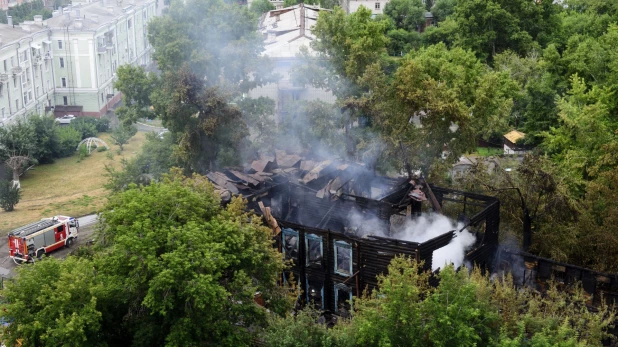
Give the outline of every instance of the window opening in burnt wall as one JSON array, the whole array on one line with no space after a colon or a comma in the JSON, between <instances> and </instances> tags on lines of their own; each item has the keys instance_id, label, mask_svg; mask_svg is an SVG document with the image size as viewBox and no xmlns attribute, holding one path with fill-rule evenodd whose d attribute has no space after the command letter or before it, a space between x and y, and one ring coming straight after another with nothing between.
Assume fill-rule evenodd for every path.
<instances>
[{"instance_id":1,"label":"window opening in burnt wall","mask_svg":"<svg viewBox=\"0 0 618 347\"><path fill-rule=\"evenodd\" d=\"M308 304L312 304L315 309L324 309L324 281L312 278L306 278L306 299Z\"/></svg>"},{"instance_id":2,"label":"window opening in burnt wall","mask_svg":"<svg viewBox=\"0 0 618 347\"><path fill-rule=\"evenodd\" d=\"M323 251L322 237L314 234L306 234L305 237L306 267L317 266L322 266Z\"/></svg>"},{"instance_id":3,"label":"window opening in burnt wall","mask_svg":"<svg viewBox=\"0 0 618 347\"><path fill-rule=\"evenodd\" d=\"M344 241L339 241L335 240L334 243L335 268L334 269L335 273L344 276L352 276L352 248L350 244Z\"/></svg>"},{"instance_id":4,"label":"window opening in burnt wall","mask_svg":"<svg viewBox=\"0 0 618 347\"><path fill-rule=\"evenodd\" d=\"M292 229L287 228L282 230L282 248L284 255L285 260L293 260L296 264L298 263L299 245L299 233Z\"/></svg>"},{"instance_id":5,"label":"window opening in burnt wall","mask_svg":"<svg viewBox=\"0 0 618 347\"><path fill-rule=\"evenodd\" d=\"M335 302L335 312L342 313L346 313L350 312L352 301L352 292L351 288L342 283L334 284Z\"/></svg>"}]
</instances>

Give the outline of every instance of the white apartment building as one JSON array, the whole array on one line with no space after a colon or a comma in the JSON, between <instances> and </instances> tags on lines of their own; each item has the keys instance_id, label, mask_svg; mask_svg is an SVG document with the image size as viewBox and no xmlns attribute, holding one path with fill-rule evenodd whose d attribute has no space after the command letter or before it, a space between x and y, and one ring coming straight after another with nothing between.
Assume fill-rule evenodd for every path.
<instances>
[{"instance_id":1,"label":"white apartment building","mask_svg":"<svg viewBox=\"0 0 618 347\"><path fill-rule=\"evenodd\" d=\"M57 116L68 114L100 117L122 97L113 87L116 68L122 64L147 65L151 63L151 48L147 39L147 23L156 13L156 0L133 0L129 2L102 0L97 2L72 4L54 13L54 17L44 21L40 18L17 25L0 25L0 32L3 41L0 45L0 82L4 92L0 98L0 126L32 113L42 114L51 111Z\"/></svg>"},{"instance_id":2,"label":"white apartment building","mask_svg":"<svg viewBox=\"0 0 618 347\"><path fill-rule=\"evenodd\" d=\"M336 97L330 92L311 86L300 86L293 83L290 75L292 66L301 62L297 56L303 46L308 48L311 53L310 43L316 38L311 31L316 22L320 12L328 10L308 5L301 4L277 10L269 11L263 18L259 28L264 38L265 49L262 54L269 57L274 66L274 72L280 75L281 79L276 83L268 84L254 89L249 92L249 96L255 98L262 96L271 98L276 101L276 119L277 123L287 116L288 110L293 107L296 100L320 100L331 103L336 102Z\"/></svg>"}]
</instances>

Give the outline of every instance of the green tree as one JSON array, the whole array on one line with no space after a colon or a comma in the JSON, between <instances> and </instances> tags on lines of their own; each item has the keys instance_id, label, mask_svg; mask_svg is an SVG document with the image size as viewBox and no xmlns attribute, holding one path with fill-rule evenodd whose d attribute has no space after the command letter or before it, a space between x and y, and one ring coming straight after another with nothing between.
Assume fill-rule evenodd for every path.
<instances>
[{"instance_id":1,"label":"green tree","mask_svg":"<svg viewBox=\"0 0 618 347\"><path fill-rule=\"evenodd\" d=\"M33 266L17 268L17 275L14 281L6 281L2 293L4 299L2 317L5 321L10 322L3 335L6 344L17 345L19 340L23 346L54 346L58 345L75 346L105 346L105 336L102 330L102 311L100 307L110 295L121 293L121 288L114 287L98 273L92 261L70 257L64 260L49 258Z\"/></svg>"},{"instance_id":2,"label":"green tree","mask_svg":"<svg viewBox=\"0 0 618 347\"><path fill-rule=\"evenodd\" d=\"M74 154L78 145L82 139L82 135L79 131L74 128L70 126L63 126L57 128L56 133L58 145L55 155L60 158L64 157L68 157Z\"/></svg>"},{"instance_id":3,"label":"green tree","mask_svg":"<svg viewBox=\"0 0 618 347\"><path fill-rule=\"evenodd\" d=\"M245 212L245 204L239 199L234 199L226 208L222 208L211 184L203 177L183 178L177 172L156 183L143 187L131 186L123 192L112 197L102 214L104 225L99 234L99 240L106 248L105 256L100 258L100 270L110 276L117 276L122 281L127 299L126 324L131 328L132 340L135 344L177 346L202 345L207 342L222 346L248 345L253 331L265 325L268 314L265 308L256 304L253 299L256 292L260 292L271 310L282 313L290 307L285 295L275 282L283 266L283 261L272 245L270 229L261 225L260 220Z\"/></svg>"},{"instance_id":4,"label":"green tree","mask_svg":"<svg viewBox=\"0 0 618 347\"><path fill-rule=\"evenodd\" d=\"M221 164L239 164L240 157L239 153L247 146L247 138L248 132L246 124L242 120L242 114L238 107L230 104L231 95L218 88L211 88L204 85L203 80L184 67L179 71L166 73L162 87L153 93L153 104L156 111L161 117L164 126L174 133L179 140L179 154L187 169L196 172L204 173L215 168ZM224 158L232 158L232 162L221 161Z\"/></svg>"},{"instance_id":5,"label":"green tree","mask_svg":"<svg viewBox=\"0 0 618 347\"><path fill-rule=\"evenodd\" d=\"M21 197L21 190L16 186L12 180L0 180L0 206L4 211L9 212L13 211L15 206L19 201Z\"/></svg>"},{"instance_id":6,"label":"green tree","mask_svg":"<svg viewBox=\"0 0 618 347\"><path fill-rule=\"evenodd\" d=\"M114 130L110 136L116 145L120 146L120 151L123 151L123 146L129 142L130 138L134 136L136 132L135 126L128 126L120 125Z\"/></svg>"},{"instance_id":7,"label":"green tree","mask_svg":"<svg viewBox=\"0 0 618 347\"><path fill-rule=\"evenodd\" d=\"M248 8L237 3L225 2L221 0L191 0L186 2L180 1L172 2L168 12L162 16L154 18L148 25L149 40L154 48L153 59L157 61L157 66L165 73L177 73L186 64L190 71L209 87L220 85L226 88L233 88L242 93L273 80L271 68L267 58L260 55L263 49L263 38L258 32L256 17Z\"/></svg>"},{"instance_id":8,"label":"green tree","mask_svg":"<svg viewBox=\"0 0 618 347\"><path fill-rule=\"evenodd\" d=\"M144 68L140 66L122 65L116 70L117 79L114 83L114 87L123 93L123 105L117 108L115 112L125 125L129 125L134 123L140 118L152 118L153 114L150 110L151 101L150 100L150 95L158 83L158 79L156 75L152 73L147 73Z\"/></svg>"},{"instance_id":9,"label":"green tree","mask_svg":"<svg viewBox=\"0 0 618 347\"><path fill-rule=\"evenodd\" d=\"M411 32L419 30L419 28L425 21L424 13L426 12L425 6L422 0L391 0L384 6L384 14L393 19L397 28L406 30Z\"/></svg>"},{"instance_id":10,"label":"green tree","mask_svg":"<svg viewBox=\"0 0 618 347\"><path fill-rule=\"evenodd\" d=\"M456 0L436 0L431 10L435 20L439 22L446 20L446 18L454 13L456 4Z\"/></svg>"},{"instance_id":11,"label":"green tree","mask_svg":"<svg viewBox=\"0 0 618 347\"><path fill-rule=\"evenodd\" d=\"M157 181L165 174L168 173L171 167L181 165L176 154L178 150L178 146L175 142L172 133L167 132L161 135L150 133L146 133L146 140L137 156L130 159L123 158L121 162L122 169L118 170L113 166L106 166L106 173L109 178L106 188L116 192L126 189L131 183L138 184L149 184L152 180Z\"/></svg>"},{"instance_id":12,"label":"green tree","mask_svg":"<svg viewBox=\"0 0 618 347\"><path fill-rule=\"evenodd\" d=\"M264 13L268 12L272 10L275 10L275 6L268 0L257 0L252 2L250 7L250 11L260 15Z\"/></svg>"}]
</instances>

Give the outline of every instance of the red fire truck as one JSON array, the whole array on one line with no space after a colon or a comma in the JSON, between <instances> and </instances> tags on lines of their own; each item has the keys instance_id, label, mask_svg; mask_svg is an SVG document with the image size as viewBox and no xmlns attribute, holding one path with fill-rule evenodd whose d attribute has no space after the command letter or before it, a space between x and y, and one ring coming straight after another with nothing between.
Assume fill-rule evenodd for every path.
<instances>
[{"instance_id":1,"label":"red fire truck","mask_svg":"<svg viewBox=\"0 0 618 347\"><path fill-rule=\"evenodd\" d=\"M48 253L64 246L70 247L77 237L79 228L79 224L76 218L64 216L56 216L51 218L45 218L39 221L20 227L8 233L8 240L10 253L10 257L18 264L25 262L33 262Z\"/></svg>"}]
</instances>

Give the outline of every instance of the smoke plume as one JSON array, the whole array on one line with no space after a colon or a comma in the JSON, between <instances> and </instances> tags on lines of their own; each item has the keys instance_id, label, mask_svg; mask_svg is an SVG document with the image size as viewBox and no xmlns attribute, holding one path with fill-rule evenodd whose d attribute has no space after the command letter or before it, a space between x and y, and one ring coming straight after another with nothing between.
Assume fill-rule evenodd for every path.
<instances>
[{"instance_id":1,"label":"smoke plume","mask_svg":"<svg viewBox=\"0 0 618 347\"><path fill-rule=\"evenodd\" d=\"M466 229L459 232L460 229L464 227L463 223L457 223L442 215L436 214L427 214L407 221L401 226L394 231L393 238L409 241L422 243L452 230L457 230L451 242L447 245L433 252L432 270L444 267L447 264L453 263L456 268L463 265L466 251L474 244L476 240L475 236Z\"/></svg>"}]
</instances>

